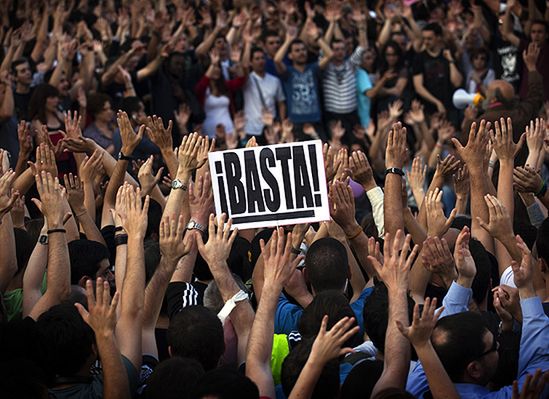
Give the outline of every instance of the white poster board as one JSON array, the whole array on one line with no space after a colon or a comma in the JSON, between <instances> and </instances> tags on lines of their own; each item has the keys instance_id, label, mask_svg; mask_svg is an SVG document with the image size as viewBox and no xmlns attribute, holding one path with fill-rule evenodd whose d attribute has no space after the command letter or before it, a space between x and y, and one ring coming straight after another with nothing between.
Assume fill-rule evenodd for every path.
<instances>
[{"instance_id":1,"label":"white poster board","mask_svg":"<svg viewBox=\"0 0 549 399\"><path fill-rule=\"evenodd\" d=\"M209 164L212 177L212 186L215 202L216 214L226 213L233 222L233 226L243 229L278 226L303 223L326 221L330 218L321 140L264 146L209 153Z\"/></svg>"}]
</instances>

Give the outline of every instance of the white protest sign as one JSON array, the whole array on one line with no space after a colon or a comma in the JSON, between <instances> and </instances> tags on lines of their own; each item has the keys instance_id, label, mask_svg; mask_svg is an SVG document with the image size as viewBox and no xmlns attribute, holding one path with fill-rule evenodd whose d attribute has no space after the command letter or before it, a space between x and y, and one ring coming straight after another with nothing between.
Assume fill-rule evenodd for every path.
<instances>
[{"instance_id":1,"label":"white protest sign","mask_svg":"<svg viewBox=\"0 0 549 399\"><path fill-rule=\"evenodd\" d=\"M282 144L223 151L209 153L209 161L215 202L216 214L226 213L233 222L233 226L243 229L323 221L330 219L321 140L305 142Z\"/></svg>"}]
</instances>

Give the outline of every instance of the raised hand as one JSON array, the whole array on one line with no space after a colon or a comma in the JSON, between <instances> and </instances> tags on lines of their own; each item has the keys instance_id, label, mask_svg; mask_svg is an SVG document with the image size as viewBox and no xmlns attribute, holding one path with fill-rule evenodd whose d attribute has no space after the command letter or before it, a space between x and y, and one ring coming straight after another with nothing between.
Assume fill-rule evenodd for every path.
<instances>
[{"instance_id":1,"label":"raised hand","mask_svg":"<svg viewBox=\"0 0 549 399\"><path fill-rule=\"evenodd\" d=\"M211 180L209 172L205 172L204 176L198 176L196 183L191 183L189 186L189 200L191 219L192 219L201 224L205 225L208 219L208 215L213 211L213 193L211 187Z\"/></svg>"},{"instance_id":2,"label":"raised hand","mask_svg":"<svg viewBox=\"0 0 549 399\"><path fill-rule=\"evenodd\" d=\"M513 390L512 399L536 399L540 398L543 390L549 382L549 371L544 372L543 373L541 369L537 369L535 374L527 374L519 394L519 388L517 380L513 381Z\"/></svg>"},{"instance_id":3,"label":"raised hand","mask_svg":"<svg viewBox=\"0 0 549 399\"><path fill-rule=\"evenodd\" d=\"M121 148L121 152L126 156L131 156L133 152L140 142L143 136L145 130L145 126L143 125L140 126L137 133L135 133L132 127L129 119L126 112L119 111L117 115L117 122L119 127L122 145Z\"/></svg>"},{"instance_id":4,"label":"raised hand","mask_svg":"<svg viewBox=\"0 0 549 399\"><path fill-rule=\"evenodd\" d=\"M481 120L477 130L477 123L473 122L471 125L467 144L464 146L455 138L451 139L461 159L468 165L469 169L480 167L483 163L484 157L489 140L489 136L488 132L491 127L491 122L486 122L485 120Z\"/></svg>"},{"instance_id":5,"label":"raised hand","mask_svg":"<svg viewBox=\"0 0 549 399\"><path fill-rule=\"evenodd\" d=\"M463 165L463 166L459 168L456 174L454 174L454 190L458 198L461 197L466 198L470 190L470 182L467 165Z\"/></svg>"},{"instance_id":6,"label":"raised hand","mask_svg":"<svg viewBox=\"0 0 549 399\"><path fill-rule=\"evenodd\" d=\"M159 232L159 245L162 256L174 261L177 261L190 252L193 243L189 240L184 241L186 226L184 218L181 214L179 218L166 216L161 220Z\"/></svg>"},{"instance_id":7,"label":"raised hand","mask_svg":"<svg viewBox=\"0 0 549 399\"><path fill-rule=\"evenodd\" d=\"M411 108L408 114L411 119L412 122L418 124L422 123L425 121L425 117L423 109L423 106L420 101L416 100L412 100Z\"/></svg>"},{"instance_id":8,"label":"raised hand","mask_svg":"<svg viewBox=\"0 0 549 399\"><path fill-rule=\"evenodd\" d=\"M458 275L453 257L448 245L446 239L437 237L429 237L423 242L422 256L423 266L431 272L440 276L448 289L453 281L457 279Z\"/></svg>"},{"instance_id":9,"label":"raised hand","mask_svg":"<svg viewBox=\"0 0 549 399\"><path fill-rule=\"evenodd\" d=\"M469 228L466 225L461 231L456 240L454 251L454 258L458 272L458 284L467 288L470 288L477 271L475 262L469 249L469 242L471 237Z\"/></svg>"},{"instance_id":10,"label":"raised hand","mask_svg":"<svg viewBox=\"0 0 549 399\"><path fill-rule=\"evenodd\" d=\"M162 118L155 115L147 117L145 124L146 128L146 132L151 141L159 147L162 151L171 150L173 149L173 144L172 131L173 125L172 120L169 121L167 127L164 127L164 124Z\"/></svg>"},{"instance_id":11,"label":"raised hand","mask_svg":"<svg viewBox=\"0 0 549 399\"><path fill-rule=\"evenodd\" d=\"M402 169L403 163L406 157L406 148L407 144L406 139L406 128L402 127L401 122L393 124L393 129L389 132L386 149L385 162L386 168L397 168Z\"/></svg>"},{"instance_id":12,"label":"raised hand","mask_svg":"<svg viewBox=\"0 0 549 399\"><path fill-rule=\"evenodd\" d=\"M41 203L41 211L46 219L48 220L48 228L62 228L65 214L64 202L66 198L65 190L60 186L58 178L53 176L49 173L42 171L41 173L36 175L35 179ZM33 198L33 202L37 203L37 200Z\"/></svg>"},{"instance_id":13,"label":"raised hand","mask_svg":"<svg viewBox=\"0 0 549 399\"><path fill-rule=\"evenodd\" d=\"M98 277L95 285L96 289L95 296L93 290L93 284L92 280L87 280L86 285L86 292L88 311L84 306L79 303L74 303L84 321L92 328L96 336L100 337L111 336L114 334L117 320L116 314L116 310L119 300L120 295L117 291L112 300L110 296L110 287L109 282Z\"/></svg>"},{"instance_id":14,"label":"raised hand","mask_svg":"<svg viewBox=\"0 0 549 399\"><path fill-rule=\"evenodd\" d=\"M495 127L495 133L492 131L489 132L493 145L493 149L496 153L500 162L508 160L513 160L521 148L526 138L525 134L522 134L517 144L514 143L513 138L512 118L505 119L501 117L499 123L496 119L494 123Z\"/></svg>"},{"instance_id":15,"label":"raised hand","mask_svg":"<svg viewBox=\"0 0 549 399\"><path fill-rule=\"evenodd\" d=\"M204 259L208 264L210 268L216 267L223 264L224 265L229 256L233 243L238 233L238 229L236 228L231 232L232 221L230 220L225 224L226 216L227 215L223 214L217 218L212 214L210 213L208 229L208 240L205 245L201 234L196 234L196 240L199 252Z\"/></svg>"},{"instance_id":16,"label":"raised hand","mask_svg":"<svg viewBox=\"0 0 549 399\"><path fill-rule=\"evenodd\" d=\"M215 138L211 139L211 141L209 141L208 137L203 137L202 142L199 148L197 155L198 162L197 165L197 169L201 169L200 168L205 165L208 160L208 155L209 153L214 151L216 143L216 142Z\"/></svg>"},{"instance_id":17,"label":"raised hand","mask_svg":"<svg viewBox=\"0 0 549 399\"><path fill-rule=\"evenodd\" d=\"M24 121L20 121L18 125L17 136L18 134L19 148L19 157L27 160L32 152L32 140L30 132L30 128L28 123Z\"/></svg>"},{"instance_id":18,"label":"raised hand","mask_svg":"<svg viewBox=\"0 0 549 399\"><path fill-rule=\"evenodd\" d=\"M535 194L539 193L543 189L544 181L540 175L534 169L527 165L523 167L516 167L513 172L513 184L516 190L520 192L530 192Z\"/></svg>"},{"instance_id":19,"label":"raised hand","mask_svg":"<svg viewBox=\"0 0 549 399\"><path fill-rule=\"evenodd\" d=\"M74 212L75 216L79 216L86 211L84 203L84 189L83 184L79 178L71 173L63 175L64 180L64 184L68 201L71 207Z\"/></svg>"},{"instance_id":20,"label":"raised hand","mask_svg":"<svg viewBox=\"0 0 549 399\"><path fill-rule=\"evenodd\" d=\"M427 234L430 236L435 236L442 237L447 232L456 216L457 211L454 207L447 220L444 214L442 203L442 191L438 187L433 190L429 191L425 199L425 203L427 214Z\"/></svg>"},{"instance_id":21,"label":"raised hand","mask_svg":"<svg viewBox=\"0 0 549 399\"><path fill-rule=\"evenodd\" d=\"M126 183L119 189L118 194L122 195L119 200L123 203L124 213L118 213L115 206L115 210L125 231L127 232L129 239L143 240L147 229L148 218L149 196L146 196L142 207L141 192L140 188L134 189L134 187Z\"/></svg>"},{"instance_id":22,"label":"raised hand","mask_svg":"<svg viewBox=\"0 0 549 399\"><path fill-rule=\"evenodd\" d=\"M373 188L377 186L373 175L373 171L371 167L365 154L361 151L354 151L349 158L349 165L351 172L352 179L357 182L363 186L364 190L368 191Z\"/></svg>"},{"instance_id":23,"label":"raised hand","mask_svg":"<svg viewBox=\"0 0 549 399\"><path fill-rule=\"evenodd\" d=\"M20 194L16 191L12 191L11 187L16 176L14 171L10 169L4 172L0 179L0 223L2 222L3 216L9 212L13 206Z\"/></svg>"},{"instance_id":24,"label":"raised hand","mask_svg":"<svg viewBox=\"0 0 549 399\"><path fill-rule=\"evenodd\" d=\"M264 262L264 287L271 287L277 292L285 286L296 269L303 256L299 256L292 261L291 259L292 239L292 233L288 233L285 237L283 228L276 228L273 232L270 240L266 246L264 240L259 240Z\"/></svg>"},{"instance_id":25,"label":"raised hand","mask_svg":"<svg viewBox=\"0 0 549 399\"><path fill-rule=\"evenodd\" d=\"M67 137L76 139L82 136L81 127L80 129L81 123L81 116L79 116L77 111L72 112L68 111L65 117L65 130Z\"/></svg>"},{"instance_id":26,"label":"raised hand","mask_svg":"<svg viewBox=\"0 0 549 399\"><path fill-rule=\"evenodd\" d=\"M500 239L507 235L512 234L513 228L511 220L507 211L503 204L499 201L497 197L488 194L484 197L489 213L489 219L488 224L477 216L477 220L482 228L488 232L492 237Z\"/></svg>"},{"instance_id":27,"label":"raised hand","mask_svg":"<svg viewBox=\"0 0 549 399\"><path fill-rule=\"evenodd\" d=\"M535 261L531 254L530 250L518 234L516 238L517 245L521 251L522 259L520 264L515 261L510 262L513 271L515 284L519 290L520 297L522 299L535 296L535 292L533 286L533 277L534 273L533 271L536 266Z\"/></svg>"},{"instance_id":28,"label":"raised hand","mask_svg":"<svg viewBox=\"0 0 549 399\"><path fill-rule=\"evenodd\" d=\"M90 157L85 157L80 167L80 177L83 183L93 183L96 176L100 174L103 168L103 154L100 150L96 150Z\"/></svg>"},{"instance_id":29,"label":"raised hand","mask_svg":"<svg viewBox=\"0 0 549 399\"><path fill-rule=\"evenodd\" d=\"M183 174L190 175L193 170L197 169L198 163L197 155L199 151L202 144L202 137L197 133L193 133L184 137L181 144L179 148L178 156L179 166L178 171L178 175Z\"/></svg>"},{"instance_id":30,"label":"raised hand","mask_svg":"<svg viewBox=\"0 0 549 399\"><path fill-rule=\"evenodd\" d=\"M461 163L461 162L452 155L449 155L441 161L440 156L437 157L437 164L435 174L439 175L443 177L453 174L457 171Z\"/></svg>"},{"instance_id":31,"label":"raised hand","mask_svg":"<svg viewBox=\"0 0 549 399\"><path fill-rule=\"evenodd\" d=\"M522 310L520 304L519 290L516 288L505 285L501 285L492 289L494 297L494 306L498 314L503 322L504 317L508 315L512 318L506 321L512 322L513 318L519 322L522 322Z\"/></svg>"},{"instance_id":32,"label":"raised hand","mask_svg":"<svg viewBox=\"0 0 549 399\"><path fill-rule=\"evenodd\" d=\"M334 181L330 188L329 198L330 206L330 214L336 222L344 231L347 236L353 235L358 225L358 224L355 218L355 203L351 188L348 183L348 179L344 182L338 181Z\"/></svg>"},{"instance_id":33,"label":"raised hand","mask_svg":"<svg viewBox=\"0 0 549 399\"><path fill-rule=\"evenodd\" d=\"M414 306L412 326L406 327L399 321L396 321L398 329L404 337L406 337L415 348L423 346L430 343L430 337L438 319L444 309L442 306L437 312L436 310L437 306L437 299L426 298L421 316L420 318L419 303Z\"/></svg>"},{"instance_id":34,"label":"raised hand","mask_svg":"<svg viewBox=\"0 0 549 399\"><path fill-rule=\"evenodd\" d=\"M418 207L420 207L424 199L424 188L427 170L427 166L424 162L422 157L418 156L414 158L412 163L412 167L407 173L407 178Z\"/></svg>"},{"instance_id":35,"label":"raised hand","mask_svg":"<svg viewBox=\"0 0 549 399\"><path fill-rule=\"evenodd\" d=\"M138 179L141 187L141 191L142 195L149 195L161 179L164 168L160 167L155 176L152 174L153 160L152 154L143 164L139 169L138 175Z\"/></svg>"},{"instance_id":36,"label":"raised hand","mask_svg":"<svg viewBox=\"0 0 549 399\"><path fill-rule=\"evenodd\" d=\"M543 149L543 144L545 135L546 125L545 120L541 118L536 118L535 121L531 119L529 126L526 126L525 133L527 146L530 153L540 154Z\"/></svg>"},{"instance_id":37,"label":"raised hand","mask_svg":"<svg viewBox=\"0 0 549 399\"><path fill-rule=\"evenodd\" d=\"M418 245L415 245L411 253L409 255L411 239L411 235L404 236L404 232L398 229L394 237L390 233L386 233L384 239L384 262L382 265L376 256L369 255L368 259L375 269L378 275L387 287L389 292L402 291L406 292L408 286L409 272L416 256L418 252Z\"/></svg>"},{"instance_id":38,"label":"raised hand","mask_svg":"<svg viewBox=\"0 0 549 399\"><path fill-rule=\"evenodd\" d=\"M343 346L349 339L359 332L359 326L352 327L355 322L354 318L344 317L340 320L327 332L328 316L324 315L319 332L312 346L310 355L308 361L313 364L324 365L331 360L355 351L351 348Z\"/></svg>"},{"instance_id":39,"label":"raised hand","mask_svg":"<svg viewBox=\"0 0 549 399\"><path fill-rule=\"evenodd\" d=\"M37 147L36 152L36 162L34 163L29 161L28 163L31 168L32 172L35 176L44 172L49 173L53 176L57 176L58 172L54 153L50 147L43 143Z\"/></svg>"}]
</instances>

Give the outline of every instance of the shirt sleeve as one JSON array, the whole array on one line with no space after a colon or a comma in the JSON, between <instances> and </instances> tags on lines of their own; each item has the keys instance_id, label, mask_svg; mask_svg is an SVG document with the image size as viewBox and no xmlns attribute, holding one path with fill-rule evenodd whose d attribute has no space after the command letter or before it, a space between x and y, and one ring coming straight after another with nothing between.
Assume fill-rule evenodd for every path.
<instances>
[{"instance_id":1,"label":"shirt sleeve","mask_svg":"<svg viewBox=\"0 0 549 399\"><path fill-rule=\"evenodd\" d=\"M280 79L276 78L275 77L276 81L276 87L277 85L275 97L277 102L283 101L287 100L286 99L284 92L282 88L282 83L281 85Z\"/></svg>"},{"instance_id":2,"label":"shirt sleeve","mask_svg":"<svg viewBox=\"0 0 549 399\"><path fill-rule=\"evenodd\" d=\"M284 294L280 294L275 315L274 334L284 334L288 335L293 331L298 330L298 324L301 316L303 312L303 309L297 305L290 303L286 296Z\"/></svg>"},{"instance_id":3,"label":"shirt sleeve","mask_svg":"<svg viewBox=\"0 0 549 399\"><path fill-rule=\"evenodd\" d=\"M385 233L384 228L384 192L380 187L376 187L366 192L368 198L371 204L372 208L374 222L378 231L378 236L383 237Z\"/></svg>"},{"instance_id":4,"label":"shirt sleeve","mask_svg":"<svg viewBox=\"0 0 549 399\"><path fill-rule=\"evenodd\" d=\"M372 88L372 84L367 72L361 69L359 71L357 75L357 86L359 93L363 94L368 90Z\"/></svg>"},{"instance_id":5,"label":"shirt sleeve","mask_svg":"<svg viewBox=\"0 0 549 399\"><path fill-rule=\"evenodd\" d=\"M518 378L519 376L519 392L527 373L534 373L536 369L541 368L543 371L549 369L549 318L545 315L541 301L538 296L521 300L521 306L523 315L522 332L520 345Z\"/></svg>"},{"instance_id":6,"label":"shirt sleeve","mask_svg":"<svg viewBox=\"0 0 549 399\"><path fill-rule=\"evenodd\" d=\"M529 206L527 209L528 216L531 223L534 227L539 228L545 219L544 215L538 202L536 200L536 202Z\"/></svg>"},{"instance_id":7,"label":"shirt sleeve","mask_svg":"<svg viewBox=\"0 0 549 399\"><path fill-rule=\"evenodd\" d=\"M360 66L363 54L364 54L365 49L360 46L357 46L352 54L349 59L352 64L356 67Z\"/></svg>"},{"instance_id":8,"label":"shirt sleeve","mask_svg":"<svg viewBox=\"0 0 549 399\"><path fill-rule=\"evenodd\" d=\"M180 312L183 308L191 306L198 305L198 293L191 283L184 282L170 282L166 291L167 305L168 314L170 321L176 313Z\"/></svg>"}]
</instances>

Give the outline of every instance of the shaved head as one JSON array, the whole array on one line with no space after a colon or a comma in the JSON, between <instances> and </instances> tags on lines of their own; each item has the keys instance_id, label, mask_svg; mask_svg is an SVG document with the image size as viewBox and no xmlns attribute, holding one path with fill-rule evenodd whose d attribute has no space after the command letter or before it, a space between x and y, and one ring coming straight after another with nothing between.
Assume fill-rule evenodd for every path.
<instances>
[{"instance_id":1,"label":"shaved head","mask_svg":"<svg viewBox=\"0 0 549 399\"><path fill-rule=\"evenodd\" d=\"M507 102L512 100L515 95L515 91L513 86L509 82L502 80L494 80L488 85L486 93L487 100L490 102L498 101L502 101Z\"/></svg>"}]
</instances>

